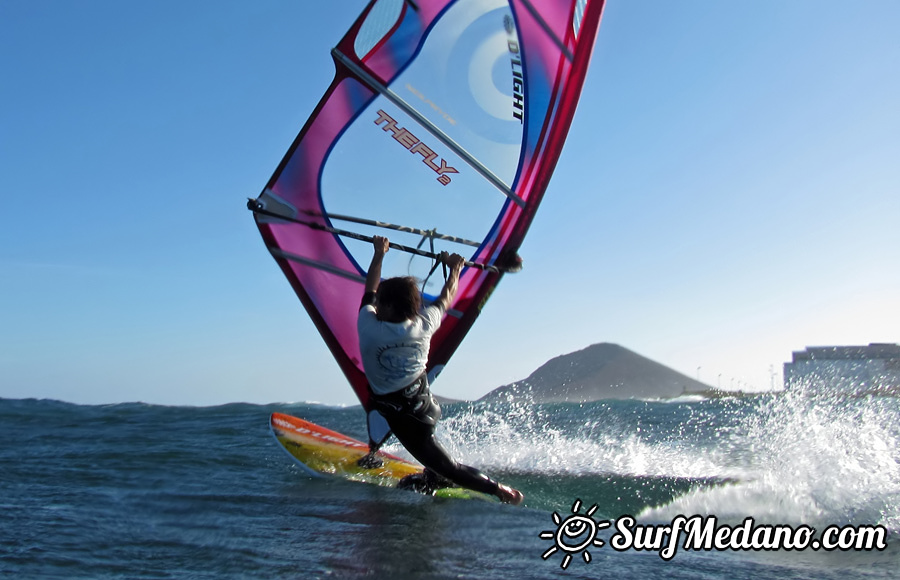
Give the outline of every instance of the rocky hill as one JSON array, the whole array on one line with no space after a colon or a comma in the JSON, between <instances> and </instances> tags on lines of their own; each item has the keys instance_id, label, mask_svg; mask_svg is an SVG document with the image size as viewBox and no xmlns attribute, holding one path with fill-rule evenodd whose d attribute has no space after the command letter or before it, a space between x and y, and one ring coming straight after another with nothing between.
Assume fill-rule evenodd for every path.
<instances>
[{"instance_id":1,"label":"rocky hill","mask_svg":"<svg viewBox=\"0 0 900 580\"><path fill-rule=\"evenodd\" d=\"M510 395L514 397L531 396L536 403L555 402L587 402L605 399L661 399L672 398L688 394L707 394L714 390L709 386L618 345L609 343L599 343L576 352L554 358L540 367L524 380L495 389L479 400L486 401L504 398Z\"/></svg>"}]
</instances>

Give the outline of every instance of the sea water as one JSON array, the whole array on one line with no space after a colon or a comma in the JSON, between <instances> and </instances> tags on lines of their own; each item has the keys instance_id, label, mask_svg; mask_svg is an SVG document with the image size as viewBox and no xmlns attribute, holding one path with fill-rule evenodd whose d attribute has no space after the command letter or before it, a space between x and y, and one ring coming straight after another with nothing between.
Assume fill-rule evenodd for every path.
<instances>
[{"instance_id":1,"label":"sea water","mask_svg":"<svg viewBox=\"0 0 900 580\"><path fill-rule=\"evenodd\" d=\"M825 396L800 391L741 398L538 405L519 400L493 404L446 404L438 436L456 458L522 490L527 500L519 507L483 501L442 499L354 482L306 476L269 435L267 420L272 410L291 414L364 439L364 418L360 407L337 408L311 404L231 405L200 408L134 404L83 406L44 400L0 400L0 575L19 578L595 578L618 577L699 578L897 578L900 571L900 402L897 398ZM827 528L847 545L867 529L871 546L814 550L811 543L789 549L758 549L767 529L793 533L811 530L817 540ZM684 532L686 521L695 527L693 538ZM403 455L403 449L393 444L388 450Z\"/></svg>"}]
</instances>

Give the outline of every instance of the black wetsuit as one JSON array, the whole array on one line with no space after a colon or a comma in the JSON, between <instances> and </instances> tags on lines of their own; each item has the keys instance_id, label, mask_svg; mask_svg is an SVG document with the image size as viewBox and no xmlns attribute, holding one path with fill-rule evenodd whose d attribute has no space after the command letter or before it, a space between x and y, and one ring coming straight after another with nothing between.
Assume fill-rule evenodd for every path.
<instances>
[{"instance_id":1,"label":"black wetsuit","mask_svg":"<svg viewBox=\"0 0 900 580\"><path fill-rule=\"evenodd\" d=\"M436 425L441 416L440 406L435 402L429 388L426 375L424 374L404 389L385 395L378 395L370 390L375 409L384 416L393 433L411 455L428 469L457 485L480 492L495 495L498 490L498 483L473 467L462 464L453 459L435 438ZM363 298L361 307L374 303L375 293L367 293Z\"/></svg>"},{"instance_id":2,"label":"black wetsuit","mask_svg":"<svg viewBox=\"0 0 900 580\"><path fill-rule=\"evenodd\" d=\"M476 468L462 464L453 459L435 438L436 424L441 415L440 407L434 400L430 392L426 377L422 376L414 384L399 392L384 396L374 395L375 408L384 416L393 433L410 454L426 467L442 477L460 486L489 494L497 494L498 483L492 480Z\"/></svg>"}]
</instances>

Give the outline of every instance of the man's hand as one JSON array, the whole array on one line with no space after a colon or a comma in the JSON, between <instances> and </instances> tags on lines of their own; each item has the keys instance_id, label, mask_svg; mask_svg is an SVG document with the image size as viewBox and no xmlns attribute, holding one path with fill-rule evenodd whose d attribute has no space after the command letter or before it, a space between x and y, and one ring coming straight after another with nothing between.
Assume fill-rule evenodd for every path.
<instances>
[{"instance_id":1,"label":"man's hand","mask_svg":"<svg viewBox=\"0 0 900 580\"><path fill-rule=\"evenodd\" d=\"M449 307L457 291L459 277L462 269L465 264L465 260L460 254L449 254L445 251L440 254L440 260L449 267L450 270L443 288L436 302L446 311Z\"/></svg>"},{"instance_id":2,"label":"man's hand","mask_svg":"<svg viewBox=\"0 0 900 580\"><path fill-rule=\"evenodd\" d=\"M440 260L449 267L450 271L449 275L458 277L466 261L464 257L458 254L449 254L445 251L443 251L440 256Z\"/></svg>"},{"instance_id":3,"label":"man's hand","mask_svg":"<svg viewBox=\"0 0 900 580\"><path fill-rule=\"evenodd\" d=\"M373 237L373 243L375 254L383 256L389 251L389 238L377 235Z\"/></svg>"}]
</instances>

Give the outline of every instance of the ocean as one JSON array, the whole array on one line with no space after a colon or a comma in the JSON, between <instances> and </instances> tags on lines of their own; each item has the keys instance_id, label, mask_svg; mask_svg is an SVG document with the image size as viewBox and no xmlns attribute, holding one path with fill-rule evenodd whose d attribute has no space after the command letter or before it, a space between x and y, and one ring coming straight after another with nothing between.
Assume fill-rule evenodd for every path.
<instances>
[{"instance_id":1,"label":"ocean","mask_svg":"<svg viewBox=\"0 0 900 580\"><path fill-rule=\"evenodd\" d=\"M525 504L519 507L484 501L434 498L366 484L305 475L271 437L266 421L273 410L294 415L362 439L365 419L359 406L342 408L310 404L231 404L213 407L175 407L140 404L85 406L49 400L0 400L0 576L14 578L517 578L805 578L818 579L897 578L900 570L900 399L883 397L829 397L795 392L742 398L596 402L591 404L461 403L446 405L438 436L456 457L525 492ZM402 449L392 444L387 450L403 455Z\"/></svg>"}]
</instances>

